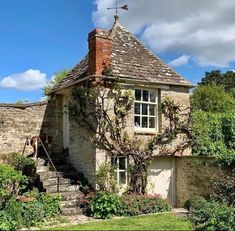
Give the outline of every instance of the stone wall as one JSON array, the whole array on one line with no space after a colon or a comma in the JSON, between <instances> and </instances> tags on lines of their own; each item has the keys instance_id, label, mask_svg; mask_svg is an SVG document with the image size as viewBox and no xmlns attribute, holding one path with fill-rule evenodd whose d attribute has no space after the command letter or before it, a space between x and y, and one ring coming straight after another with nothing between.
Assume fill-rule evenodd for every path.
<instances>
[{"instance_id":1,"label":"stone wall","mask_svg":"<svg viewBox=\"0 0 235 231\"><path fill-rule=\"evenodd\" d=\"M209 163L213 160L211 158L201 157L189 156L191 157L182 157L176 158L176 175L175 179L176 189L176 203L177 207L182 207L187 200L188 200L190 196L194 194L201 195L206 195L212 193L212 180L211 182L212 177L222 173L217 169L209 166L204 163Z\"/></svg>"},{"instance_id":2,"label":"stone wall","mask_svg":"<svg viewBox=\"0 0 235 231\"><path fill-rule=\"evenodd\" d=\"M17 152L21 153L23 149L26 137L38 136L44 134L49 135L53 137L53 151L58 152L62 150L62 116L61 97L59 97L55 100L51 100L48 102L43 102L31 104L22 105L12 104L0 104L0 156L6 154ZM32 153L32 148L28 145L26 148L26 154Z\"/></svg>"}]
</instances>

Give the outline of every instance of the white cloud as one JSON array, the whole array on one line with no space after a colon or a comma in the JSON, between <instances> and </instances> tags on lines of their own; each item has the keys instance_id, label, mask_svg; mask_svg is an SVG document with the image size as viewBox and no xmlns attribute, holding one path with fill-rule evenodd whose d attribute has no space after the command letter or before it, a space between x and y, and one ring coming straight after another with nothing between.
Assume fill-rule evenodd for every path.
<instances>
[{"instance_id":1,"label":"white cloud","mask_svg":"<svg viewBox=\"0 0 235 231\"><path fill-rule=\"evenodd\" d=\"M181 66L187 64L189 62L190 56L186 55L183 55L177 58L178 59L172 60L169 64L170 66L175 67Z\"/></svg>"},{"instance_id":2,"label":"white cloud","mask_svg":"<svg viewBox=\"0 0 235 231\"><path fill-rule=\"evenodd\" d=\"M173 52L190 55L196 63L203 66L207 65L219 67L229 66L230 62L235 61L235 27L234 23L235 19L235 0L199 0L195 1L191 0L147 0L140 0L136 1L132 0L120 0L119 5L123 5L127 3L129 7L129 11L120 11L121 23L134 33L140 33L141 40L153 50L159 53ZM97 9L93 14L93 20L96 25L109 29L113 21L114 12L109 11L105 8L115 5L115 0L96 0Z\"/></svg>"},{"instance_id":3,"label":"white cloud","mask_svg":"<svg viewBox=\"0 0 235 231\"><path fill-rule=\"evenodd\" d=\"M36 70L30 69L22 73L16 73L9 76L5 77L1 80L0 81L0 87L5 88L12 88L22 90L34 90L42 88L46 83L46 79L47 75L46 74L41 72L38 70Z\"/></svg>"}]
</instances>

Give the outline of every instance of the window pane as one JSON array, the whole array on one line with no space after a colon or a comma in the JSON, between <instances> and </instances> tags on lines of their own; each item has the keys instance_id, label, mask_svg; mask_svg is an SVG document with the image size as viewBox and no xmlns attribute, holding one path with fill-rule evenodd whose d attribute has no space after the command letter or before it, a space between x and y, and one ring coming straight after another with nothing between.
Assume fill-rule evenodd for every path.
<instances>
[{"instance_id":1,"label":"window pane","mask_svg":"<svg viewBox=\"0 0 235 231\"><path fill-rule=\"evenodd\" d=\"M155 114L155 105L149 105L149 115L150 115L154 116Z\"/></svg>"},{"instance_id":2,"label":"window pane","mask_svg":"<svg viewBox=\"0 0 235 231\"><path fill-rule=\"evenodd\" d=\"M137 89L135 91L135 100L137 100L141 101L141 90Z\"/></svg>"},{"instance_id":3,"label":"window pane","mask_svg":"<svg viewBox=\"0 0 235 231\"><path fill-rule=\"evenodd\" d=\"M156 118L153 117L149 118L149 128L155 128L155 119Z\"/></svg>"},{"instance_id":4,"label":"window pane","mask_svg":"<svg viewBox=\"0 0 235 231\"><path fill-rule=\"evenodd\" d=\"M147 128L148 126L148 117L142 117L142 126L143 128Z\"/></svg>"},{"instance_id":5,"label":"window pane","mask_svg":"<svg viewBox=\"0 0 235 231\"><path fill-rule=\"evenodd\" d=\"M150 94L150 102L156 102L156 92L155 91L151 91Z\"/></svg>"},{"instance_id":6,"label":"window pane","mask_svg":"<svg viewBox=\"0 0 235 231\"><path fill-rule=\"evenodd\" d=\"M149 96L149 92L145 90L143 90L143 101L148 101Z\"/></svg>"},{"instance_id":7,"label":"window pane","mask_svg":"<svg viewBox=\"0 0 235 231\"><path fill-rule=\"evenodd\" d=\"M126 172L119 172L119 184L126 184Z\"/></svg>"},{"instance_id":8,"label":"window pane","mask_svg":"<svg viewBox=\"0 0 235 231\"><path fill-rule=\"evenodd\" d=\"M142 115L148 115L148 105L146 104L142 104Z\"/></svg>"},{"instance_id":9,"label":"window pane","mask_svg":"<svg viewBox=\"0 0 235 231\"><path fill-rule=\"evenodd\" d=\"M139 116L135 116L135 127L140 127L140 117Z\"/></svg>"},{"instance_id":10,"label":"window pane","mask_svg":"<svg viewBox=\"0 0 235 231\"><path fill-rule=\"evenodd\" d=\"M126 170L126 158L124 157L119 157L119 170Z\"/></svg>"},{"instance_id":11,"label":"window pane","mask_svg":"<svg viewBox=\"0 0 235 231\"><path fill-rule=\"evenodd\" d=\"M140 114L140 104L139 103L135 103L135 114Z\"/></svg>"},{"instance_id":12,"label":"window pane","mask_svg":"<svg viewBox=\"0 0 235 231\"><path fill-rule=\"evenodd\" d=\"M117 158L111 158L111 162L112 166L117 166Z\"/></svg>"}]
</instances>

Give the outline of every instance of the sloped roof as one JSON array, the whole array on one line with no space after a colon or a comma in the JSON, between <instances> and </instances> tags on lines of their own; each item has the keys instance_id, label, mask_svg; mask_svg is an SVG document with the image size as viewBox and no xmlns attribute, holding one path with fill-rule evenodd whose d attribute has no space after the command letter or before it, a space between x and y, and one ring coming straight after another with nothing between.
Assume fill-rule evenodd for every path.
<instances>
[{"instance_id":1,"label":"sloped roof","mask_svg":"<svg viewBox=\"0 0 235 231\"><path fill-rule=\"evenodd\" d=\"M88 56L85 56L81 61L81 62L74 67L61 82L54 87L53 90L54 91L61 89L74 84L77 80L82 78L88 75Z\"/></svg>"},{"instance_id":2,"label":"sloped roof","mask_svg":"<svg viewBox=\"0 0 235 231\"><path fill-rule=\"evenodd\" d=\"M193 84L187 81L174 70L162 61L149 50L133 35L125 28L120 24L117 18L109 34L112 40L111 60L110 64L111 64L113 76L117 76L123 79L136 80L141 82L150 83L154 83L175 85L179 85L191 87ZM79 64L74 67L64 80L53 89L55 91L62 88L72 85L78 80L88 76L88 56L86 56Z\"/></svg>"}]
</instances>

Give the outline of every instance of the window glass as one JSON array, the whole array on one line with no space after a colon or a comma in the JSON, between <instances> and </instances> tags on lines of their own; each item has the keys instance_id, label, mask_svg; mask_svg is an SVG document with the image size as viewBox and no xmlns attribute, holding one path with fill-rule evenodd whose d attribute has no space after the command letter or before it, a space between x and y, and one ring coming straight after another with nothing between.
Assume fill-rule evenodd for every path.
<instances>
[{"instance_id":1,"label":"window glass","mask_svg":"<svg viewBox=\"0 0 235 231\"><path fill-rule=\"evenodd\" d=\"M141 101L141 90L137 89L135 91L135 100Z\"/></svg>"},{"instance_id":2,"label":"window glass","mask_svg":"<svg viewBox=\"0 0 235 231\"><path fill-rule=\"evenodd\" d=\"M143 101L148 101L149 95L149 91L145 90L143 90Z\"/></svg>"},{"instance_id":3,"label":"window glass","mask_svg":"<svg viewBox=\"0 0 235 231\"><path fill-rule=\"evenodd\" d=\"M135 103L135 114L140 114L140 108L141 104L139 103Z\"/></svg>"},{"instance_id":4,"label":"window glass","mask_svg":"<svg viewBox=\"0 0 235 231\"><path fill-rule=\"evenodd\" d=\"M156 102L156 92L154 91L150 91L150 102Z\"/></svg>"},{"instance_id":5,"label":"window glass","mask_svg":"<svg viewBox=\"0 0 235 231\"><path fill-rule=\"evenodd\" d=\"M148 115L148 105L146 104L142 104L142 115Z\"/></svg>"},{"instance_id":6,"label":"window glass","mask_svg":"<svg viewBox=\"0 0 235 231\"><path fill-rule=\"evenodd\" d=\"M140 117L139 116L135 116L135 125L136 127L140 127Z\"/></svg>"},{"instance_id":7,"label":"window glass","mask_svg":"<svg viewBox=\"0 0 235 231\"><path fill-rule=\"evenodd\" d=\"M143 128L147 128L148 126L148 117L142 117L142 126Z\"/></svg>"},{"instance_id":8,"label":"window glass","mask_svg":"<svg viewBox=\"0 0 235 231\"><path fill-rule=\"evenodd\" d=\"M157 120L157 91L150 90L152 91L140 89L136 89L135 92L135 101L134 109L135 115L134 119L135 127L138 128L149 128L153 129L156 128L157 123L156 118Z\"/></svg>"},{"instance_id":9,"label":"window glass","mask_svg":"<svg viewBox=\"0 0 235 231\"><path fill-rule=\"evenodd\" d=\"M154 116L155 114L155 105L149 105L149 115Z\"/></svg>"},{"instance_id":10,"label":"window glass","mask_svg":"<svg viewBox=\"0 0 235 231\"><path fill-rule=\"evenodd\" d=\"M118 184L126 184L127 182L127 158L125 157L118 157L116 158L111 158L111 164L114 166L115 170L114 170L116 174L115 175L115 179L117 180Z\"/></svg>"},{"instance_id":11,"label":"window glass","mask_svg":"<svg viewBox=\"0 0 235 231\"><path fill-rule=\"evenodd\" d=\"M121 170L125 170L126 168L126 158L124 157L119 157L119 169Z\"/></svg>"},{"instance_id":12,"label":"window glass","mask_svg":"<svg viewBox=\"0 0 235 231\"><path fill-rule=\"evenodd\" d=\"M127 180L126 173L126 172L119 172L119 184L126 184L126 178Z\"/></svg>"},{"instance_id":13,"label":"window glass","mask_svg":"<svg viewBox=\"0 0 235 231\"><path fill-rule=\"evenodd\" d=\"M149 120L149 128L155 128L155 118L154 117L150 117Z\"/></svg>"}]
</instances>

